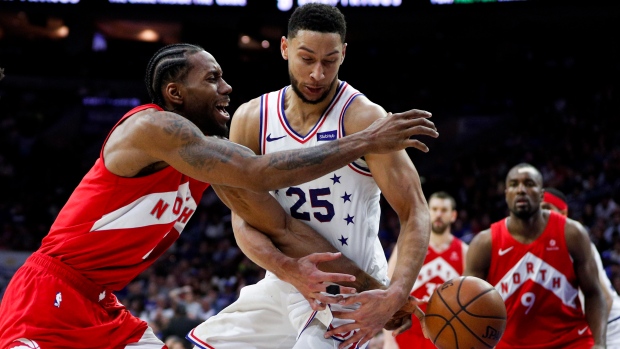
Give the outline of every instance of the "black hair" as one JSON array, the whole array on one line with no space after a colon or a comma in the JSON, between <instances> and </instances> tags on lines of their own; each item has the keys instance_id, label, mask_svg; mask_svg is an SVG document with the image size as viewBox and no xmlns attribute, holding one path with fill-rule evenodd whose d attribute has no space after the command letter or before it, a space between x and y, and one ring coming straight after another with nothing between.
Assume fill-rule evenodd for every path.
<instances>
[{"instance_id":1,"label":"black hair","mask_svg":"<svg viewBox=\"0 0 620 349\"><path fill-rule=\"evenodd\" d=\"M452 210L456 210L456 202L454 198L451 195L444 191L440 191L433 193L429 198L429 202L431 198L446 199L450 201L451 202Z\"/></svg>"},{"instance_id":2,"label":"black hair","mask_svg":"<svg viewBox=\"0 0 620 349\"><path fill-rule=\"evenodd\" d=\"M163 108L165 107L165 101L161 89L162 85L171 81L177 81L182 80L186 77L188 72L191 67L188 61L188 57L196 53L205 50L201 47L196 45L185 43L179 43L166 46L158 50L151 58L147 66L145 81L148 93L153 103Z\"/></svg>"},{"instance_id":3,"label":"black hair","mask_svg":"<svg viewBox=\"0 0 620 349\"><path fill-rule=\"evenodd\" d=\"M549 193L552 194L560 199L565 203L568 203L567 198L565 194L559 190L555 188L550 187L546 187L545 189L544 187L544 191Z\"/></svg>"},{"instance_id":4,"label":"black hair","mask_svg":"<svg viewBox=\"0 0 620 349\"><path fill-rule=\"evenodd\" d=\"M295 9L288 22L288 38L294 38L299 30L306 30L324 33L338 33L343 43L345 42L346 32L346 22L344 16L338 8L330 5L318 3L308 3Z\"/></svg>"}]
</instances>

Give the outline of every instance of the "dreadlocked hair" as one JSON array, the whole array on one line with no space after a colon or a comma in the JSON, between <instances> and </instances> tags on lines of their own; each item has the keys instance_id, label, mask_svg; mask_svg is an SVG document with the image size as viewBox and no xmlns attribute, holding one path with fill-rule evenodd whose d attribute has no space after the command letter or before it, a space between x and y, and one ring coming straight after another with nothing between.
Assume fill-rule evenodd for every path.
<instances>
[{"instance_id":1,"label":"dreadlocked hair","mask_svg":"<svg viewBox=\"0 0 620 349\"><path fill-rule=\"evenodd\" d=\"M171 81L178 81L183 79L187 76L190 66L187 58L193 54L205 50L201 47L196 45L183 43L166 46L158 50L151 58L147 66L145 81L148 93L153 103L163 108L165 107L165 103L161 88L162 85Z\"/></svg>"}]
</instances>

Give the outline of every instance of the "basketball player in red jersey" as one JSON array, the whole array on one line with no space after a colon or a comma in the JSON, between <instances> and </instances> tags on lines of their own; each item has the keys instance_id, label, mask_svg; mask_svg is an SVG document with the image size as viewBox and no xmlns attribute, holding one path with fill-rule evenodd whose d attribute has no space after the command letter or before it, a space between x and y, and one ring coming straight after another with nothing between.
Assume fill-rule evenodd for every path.
<instances>
[{"instance_id":1,"label":"basketball player in red jersey","mask_svg":"<svg viewBox=\"0 0 620 349\"><path fill-rule=\"evenodd\" d=\"M411 295L422 301L427 302L434 290L448 280L462 275L465 264L465 256L469 246L451 233L451 224L457 219L456 201L448 193L441 191L432 194L429 198L429 208L432 225L428 251L422 267L412 290ZM412 316L411 328L406 330L400 329L393 332L385 330L384 341L384 349L435 349L434 344L424 336L418 317ZM389 260L388 267L388 276L391 277L396 260L398 251L397 247L395 247ZM421 303L420 308L425 311L426 303Z\"/></svg>"},{"instance_id":2,"label":"basketball player in red jersey","mask_svg":"<svg viewBox=\"0 0 620 349\"><path fill-rule=\"evenodd\" d=\"M465 274L485 279L499 291L505 301L508 317L506 329L496 348L559 349L605 348L605 337L607 317L606 304L598 279L597 267L593 257L588 234L582 225L555 212L541 209L540 205L543 198L542 176L536 168L526 163L521 163L511 169L506 178L505 198L510 212L508 217L492 224L490 228L476 235L470 244L466 259ZM584 292L585 314L582 310L578 295L579 289Z\"/></svg>"},{"instance_id":3,"label":"basketball player in red jersey","mask_svg":"<svg viewBox=\"0 0 620 349\"><path fill-rule=\"evenodd\" d=\"M210 183L264 191L302 183L341 167L367 153L385 153L411 146L426 151L426 145L409 137L421 134L437 136L434 126L428 119L430 113L414 110L382 118L365 130L348 137L300 151L288 151L258 156L248 149L225 139L229 117L226 109L232 89L222 78L222 70L212 55L195 45L179 44L164 47L153 56L147 67L146 84L153 103L134 108L121 118L105 140L99 158L69 198L40 247L15 274L6 290L0 309L0 348L34 348L49 349L72 348L106 349L111 348L154 349L166 348L146 323L133 316L116 298L112 292L121 289L151 264L176 240L195 210L203 192ZM351 280L350 275L322 273L315 268L317 262L337 258L337 254L321 254L298 259L292 268L309 268L309 282ZM326 285L317 282L317 289L325 291Z\"/></svg>"}]
</instances>

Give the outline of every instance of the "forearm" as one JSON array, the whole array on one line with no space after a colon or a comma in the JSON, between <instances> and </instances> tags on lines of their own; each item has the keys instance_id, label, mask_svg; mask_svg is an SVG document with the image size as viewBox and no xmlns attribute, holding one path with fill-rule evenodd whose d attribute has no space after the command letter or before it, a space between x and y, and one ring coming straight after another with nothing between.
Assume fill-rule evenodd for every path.
<instances>
[{"instance_id":1,"label":"forearm","mask_svg":"<svg viewBox=\"0 0 620 349\"><path fill-rule=\"evenodd\" d=\"M409 295L416 279L423 264L427 252L430 235L430 219L427 210L420 208L416 213L405 221L401 221L401 229L397 245L398 252L395 265L390 284L389 289L397 294L404 299Z\"/></svg>"},{"instance_id":2,"label":"forearm","mask_svg":"<svg viewBox=\"0 0 620 349\"><path fill-rule=\"evenodd\" d=\"M268 236L248 225L245 221L238 219L233 219L233 231L238 245L241 250L248 258L261 267L273 273L281 279L286 281L286 277L290 274L289 269L291 263L294 263L294 259L283 254L273 243Z\"/></svg>"},{"instance_id":3,"label":"forearm","mask_svg":"<svg viewBox=\"0 0 620 349\"><path fill-rule=\"evenodd\" d=\"M290 150L263 155L261 158L257 157L247 172L256 178L260 178L253 190L262 191L273 190L304 183L340 168L364 155L368 149L367 142L363 142L361 135L356 134L333 141L325 143L319 146L302 149Z\"/></svg>"},{"instance_id":4,"label":"forearm","mask_svg":"<svg viewBox=\"0 0 620 349\"><path fill-rule=\"evenodd\" d=\"M287 230L295 233L290 233L282 235L275 239L274 242L288 257L301 257L316 252L340 252L317 232L309 226L289 216ZM356 281L349 283L345 283L342 285L356 288L358 291L385 288L383 284L368 274L344 255L336 260L322 263L318 266L320 270L327 272L338 273L344 273L356 276Z\"/></svg>"},{"instance_id":5,"label":"forearm","mask_svg":"<svg viewBox=\"0 0 620 349\"><path fill-rule=\"evenodd\" d=\"M605 300L602 292L593 292L592 294L584 295L584 304L586 320L591 330L596 344L601 345L605 345L606 341L606 331L608 314Z\"/></svg>"},{"instance_id":6,"label":"forearm","mask_svg":"<svg viewBox=\"0 0 620 349\"><path fill-rule=\"evenodd\" d=\"M254 193L241 189L215 185L212 187L221 199L233 212L233 230L239 246L246 255L258 265L282 278L286 278L286 273L290 271L289 267L294 267L294 258L300 258L316 252L339 252L336 248L311 227L297 220L286 214L280 205L271 195L264 193ZM318 266L321 271L343 273L356 276L356 281L348 286L353 287L360 291L382 287L382 284L364 272L354 263L344 256L335 260L321 263Z\"/></svg>"}]
</instances>

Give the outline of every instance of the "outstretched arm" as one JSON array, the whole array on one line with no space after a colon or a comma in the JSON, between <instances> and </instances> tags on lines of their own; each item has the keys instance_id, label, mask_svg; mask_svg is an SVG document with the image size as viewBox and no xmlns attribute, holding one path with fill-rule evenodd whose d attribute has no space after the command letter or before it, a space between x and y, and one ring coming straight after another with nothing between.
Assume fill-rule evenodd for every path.
<instances>
[{"instance_id":1,"label":"outstretched arm","mask_svg":"<svg viewBox=\"0 0 620 349\"><path fill-rule=\"evenodd\" d=\"M364 132L308 149L284 151L261 156L257 156L247 148L220 138L204 136L196 125L180 115L148 109L126 120L114 133L125 132L122 136L114 137L121 140L105 147L106 166L115 174L128 177L137 175L143 168L160 162L164 162L190 177L206 182L244 188L257 191L266 191L306 182L341 167L367 153L381 153L411 147L426 151L427 147L417 139L409 139L413 135L423 134L436 137L434 126L428 119L430 113L424 111L412 110L404 113L391 115L376 122Z\"/></svg>"}]
</instances>

